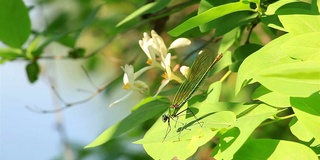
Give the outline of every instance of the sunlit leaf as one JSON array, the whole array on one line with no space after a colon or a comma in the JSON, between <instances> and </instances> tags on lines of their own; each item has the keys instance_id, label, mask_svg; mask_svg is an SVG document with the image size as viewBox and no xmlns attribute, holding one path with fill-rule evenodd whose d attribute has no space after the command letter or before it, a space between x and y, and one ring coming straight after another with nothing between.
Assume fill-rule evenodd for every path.
<instances>
[{"instance_id":1,"label":"sunlit leaf","mask_svg":"<svg viewBox=\"0 0 320 160\"><path fill-rule=\"evenodd\" d=\"M304 127L310 133L311 133L314 138L319 142L320 142L320 106L319 108L320 93L318 92L317 92L306 98L295 97L290 99L293 109L294 112L298 120Z\"/></svg>"},{"instance_id":2,"label":"sunlit leaf","mask_svg":"<svg viewBox=\"0 0 320 160\"><path fill-rule=\"evenodd\" d=\"M270 90L283 94L283 95L301 97L306 97L310 95L315 92L320 90L320 61L302 61L304 62L297 61L297 62L282 64L272 66L262 70L253 77L260 83Z\"/></svg>"},{"instance_id":3,"label":"sunlit leaf","mask_svg":"<svg viewBox=\"0 0 320 160\"><path fill-rule=\"evenodd\" d=\"M306 33L316 32L320 32L320 16L318 15L280 15L279 18L284 27L289 33L294 35L298 35Z\"/></svg>"},{"instance_id":4,"label":"sunlit leaf","mask_svg":"<svg viewBox=\"0 0 320 160\"><path fill-rule=\"evenodd\" d=\"M233 159L236 160L250 159L254 160L263 159L291 159L300 160L304 159L313 160L317 160L318 158L316 154L309 148L305 145L294 142L282 140L266 139L259 139L255 140L251 140L244 144L242 148L236 153Z\"/></svg>"},{"instance_id":5,"label":"sunlit leaf","mask_svg":"<svg viewBox=\"0 0 320 160\"><path fill-rule=\"evenodd\" d=\"M143 100L144 101L148 101L148 103L141 103L137 104L142 106L138 107L134 107L138 109L136 109L129 115L121 121L112 126L107 129L101 134L92 142L85 147L85 148L89 148L98 146L114 138L119 136L124 133L138 125L152 118L157 117L167 109L166 103L162 101L161 101L150 97Z\"/></svg>"},{"instance_id":6,"label":"sunlit leaf","mask_svg":"<svg viewBox=\"0 0 320 160\"><path fill-rule=\"evenodd\" d=\"M238 75L236 85L236 95L240 90L240 89L250 83L256 82L256 79L254 79L254 76L259 73L260 73L260 71L273 66L281 64L290 63L294 61L294 60L289 57L285 52L279 49L279 46L284 43L292 37L288 34L286 34L270 42L266 45L256 52L247 57L243 62L238 71Z\"/></svg>"},{"instance_id":7,"label":"sunlit leaf","mask_svg":"<svg viewBox=\"0 0 320 160\"><path fill-rule=\"evenodd\" d=\"M260 104L262 105L254 105L250 107L248 112L246 112L245 116L243 116L237 119L237 120L233 125L234 127L228 130L220 136L220 141L218 145L214 150L212 154L212 156L216 159L223 159L228 160L233 159L233 156L241 147L247 140L252 133L260 124L271 116L279 112L275 109L271 107L264 104Z\"/></svg>"},{"instance_id":8,"label":"sunlit leaf","mask_svg":"<svg viewBox=\"0 0 320 160\"><path fill-rule=\"evenodd\" d=\"M178 120L177 127L171 126L171 130L166 139L163 141L164 136L166 135L167 129L167 124L163 123L160 118L154 125L146 134L143 139L142 139L134 143L144 144L143 145L148 154L155 159L171 159L175 157L179 159L185 159L195 153L198 148L210 140L216 134L218 130L222 128L226 128L236 121L235 114L229 111L211 112L211 108L217 107L213 105L201 109L197 115L198 120L191 116L185 120L185 116L181 116ZM179 124L181 123L186 124L186 125ZM173 148L180 148L178 150ZM199 125L200 122L203 126ZM161 148L161 150L158 149Z\"/></svg>"},{"instance_id":9,"label":"sunlit leaf","mask_svg":"<svg viewBox=\"0 0 320 160\"><path fill-rule=\"evenodd\" d=\"M211 21L228 14L241 11L253 11L255 10L251 9L249 4L245 4L241 2L237 2L233 3L230 3L212 8L206 11L199 14L198 15L187 20L168 32L170 35L174 36L178 36L187 31L191 29L199 26L206 23Z\"/></svg>"},{"instance_id":10,"label":"sunlit leaf","mask_svg":"<svg viewBox=\"0 0 320 160\"><path fill-rule=\"evenodd\" d=\"M320 62L320 32L311 32L313 33L300 34L302 35L295 36L288 40L288 41L281 45L281 49L288 55L293 58L303 60L319 60ZM320 20L318 25L320 26Z\"/></svg>"}]
</instances>

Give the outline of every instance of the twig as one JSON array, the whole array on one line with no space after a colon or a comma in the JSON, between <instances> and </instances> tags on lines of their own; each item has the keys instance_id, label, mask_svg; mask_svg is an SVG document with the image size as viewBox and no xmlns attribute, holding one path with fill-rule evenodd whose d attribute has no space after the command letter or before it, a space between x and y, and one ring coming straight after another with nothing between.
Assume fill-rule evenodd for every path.
<instances>
[{"instance_id":1,"label":"twig","mask_svg":"<svg viewBox=\"0 0 320 160\"><path fill-rule=\"evenodd\" d=\"M109 86L118 81L118 79L122 77L122 75L119 75L119 76L110 82L103 85L95 90L91 95L86 98L82 100L73 102L69 102L69 103L64 100L60 95L56 89L53 85L51 87L54 93L63 104L64 102L64 106L61 107L56 109L50 110L46 110L39 108L26 106L27 109L36 113L43 113L41 114L52 113L59 112L76 105L84 103L91 100L92 99L104 90Z\"/></svg>"}]
</instances>

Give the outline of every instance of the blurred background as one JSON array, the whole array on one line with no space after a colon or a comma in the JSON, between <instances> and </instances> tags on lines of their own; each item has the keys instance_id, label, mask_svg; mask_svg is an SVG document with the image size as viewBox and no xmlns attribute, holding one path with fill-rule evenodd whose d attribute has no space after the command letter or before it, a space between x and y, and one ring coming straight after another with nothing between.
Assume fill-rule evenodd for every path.
<instances>
[{"instance_id":1,"label":"blurred background","mask_svg":"<svg viewBox=\"0 0 320 160\"><path fill-rule=\"evenodd\" d=\"M130 31L123 36L116 37L115 25L136 8L143 5L145 1L126 1L120 2L116 1L60 0L23 0L28 8L32 26L33 34L42 33L52 34L64 31L75 31L85 24L86 19L90 21L87 27L83 27L76 44L77 47L85 49L85 55L98 51L88 58L71 59L65 58L70 49L58 43L51 43L45 48L43 56L48 58L39 59L41 70L39 78L33 85L28 80L25 68L28 62L21 60L1 64L0 83L1 90L0 99L0 121L1 125L0 134L0 160L27 159L33 160L74 159L135 159L147 157L141 145L135 145L131 143L134 136L126 135L120 140L115 140L97 148L82 150L85 146L95 139L103 131L129 114L132 107L145 96L133 93L124 103L120 103L109 109L109 104L126 94L126 90L121 89L123 72L120 67L132 60L137 53L141 54L141 60L146 61L144 54L138 44L138 40L142 38L142 31ZM91 99L72 106L62 112L57 112L45 114L37 111L48 111L63 107L68 103L78 102L93 96ZM99 93L92 96L97 89L108 84L113 85ZM65 102L61 102L55 91ZM100 8L98 13L94 13L98 7ZM6 47L1 42L0 47Z\"/></svg>"}]
</instances>

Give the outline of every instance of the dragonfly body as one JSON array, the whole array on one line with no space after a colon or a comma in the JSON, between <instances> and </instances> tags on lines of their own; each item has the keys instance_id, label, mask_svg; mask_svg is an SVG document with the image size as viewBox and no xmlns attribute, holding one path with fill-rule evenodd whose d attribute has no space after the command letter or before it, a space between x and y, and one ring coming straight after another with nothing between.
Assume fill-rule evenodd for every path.
<instances>
[{"instance_id":1,"label":"dragonfly body","mask_svg":"<svg viewBox=\"0 0 320 160\"><path fill-rule=\"evenodd\" d=\"M165 113L162 117L163 122L168 122L169 132L170 130L170 119L177 117L180 113L186 111L184 110L179 112L180 108L188 101L196 90L200 87L204 80L207 76L212 67L222 58L222 54L219 54L213 61L213 54L209 52L201 52L203 53L199 54L195 60L192 65L189 73L186 79L181 85L178 90L173 100L170 108L169 109L169 113L166 115ZM167 133L165 137L163 138L165 139L168 133L168 130ZM186 110L190 110L188 107Z\"/></svg>"}]
</instances>

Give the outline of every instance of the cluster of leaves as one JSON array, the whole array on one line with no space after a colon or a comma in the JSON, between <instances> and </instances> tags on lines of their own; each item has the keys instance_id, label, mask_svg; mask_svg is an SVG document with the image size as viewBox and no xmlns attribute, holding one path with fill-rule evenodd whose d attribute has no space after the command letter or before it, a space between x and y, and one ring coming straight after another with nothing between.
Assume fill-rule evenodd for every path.
<instances>
[{"instance_id":1,"label":"cluster of leaves","mask_svg":"<svg viewBox=\"0 0 320 160\"><path fill-rule=\"evenodd\" d=\"M142 145L147 153L154 159L185 159L195 154L199 147L208 145L212 151L210 156L216 159L278 159L318 159L320 152L320 67L320 17L319 12L320 2L313 0L309 3L296 1L246 0L239 1L233 0L216 1L206 0L197 1L191 0L179 3L168 0L157 0L141 7L118 23L115 30L109 31L111 37L146 23L155 23L194 5L199 5L198 11L184 17L184 21L168 32L173 37L182 37L195 38L207 36L221 37L218 52L224 55L222 59L214 69L214 73L223 72L225 76L210 85L205 95L194 96L184 107L189 107L196 113L197 119L189 115L179 117L179 121L185 125L178 124L172 128L164 142L163 138L167 132L167 127L159 117L142 139L135 142ZM26 71L30 82L36 82L40 69L38 62L43 57L44 49L54 41L70 48L67 58L86 58L101 50L96 51L91 54L85 54L85 49L76 47L76 43L82 30L91 24L101 7L99 6L89 13L79 28L65 31L51 31L61 19L48 26L46 30L40 33L32 32L27 8L21 0L13 0L7 1L1 0L0 6L7 9L0 10L0 22L7 22L0 25L0 40L11 48L0 49L0 63L21 59L27 61ZM133 108L131 114L105 131L85 148L94 147L118 138L122 134L135 127L140 126L165 112L170 104L168 99L158 96L157 98L147 97ZM223 95L224 80L232 73L237 73L234 92L238 94L248 88L253 88L253 92L248 95L253 101L231 102L227 99L223 102L219 101ZM266 45L259 43L257 36L251 31L258 26L269 33L274 39ZM294 138L286 138L274 135L268 130L274 130L279 122L283 122L289 130L288 134ZM263 136L257 136L257 132L264 132ZM24 45L29 37L30 43ZM201 127L197 122L203 123ZM246 39L243 45L242 39Z\"/></svg>"},{"instance_id":2,"label":"cluster of leaves","mask_svg":"<svg viewBox=\"0 0 320 160\"><path fill-rule=\"evenodd\" d=\"M223 36L219 51L224 53L224 60L219 63L217 71L225 69L237 73L237 78L234 91L237 94L247 86L256 85L251 97L255 101L238 103L224 102L219 102L219 98L222 91L222 80L211 84L204 100L202 96L196 96L189 101L188 106L194 110L198 119L196 120L191 116L180 116L178 121L186 125L177 124L163 142L163 138L168 132L160 117L156 122L147 132L143 139L136 141L137 144L142 144L148 154L155 159L185 159L193 155L199 147L212 142L212 137L219 137L218 142L214 143L214 149L210 155L217 159L276 159L318 159L320 140L320 106L320 47L320 29L319 2L314 1L310 3L289 1L280 1L274 2L254 0L237 2L232 1L215 1L201 0L197 15L189 18L168 32L171 36L189 36L206 34L215 28L214 36ZM120 122L104 131L100 136L85 148L98 146L116 137L120 134L152 118L157 117L166 110L170 103L160 97L156 99L148 97L134 107L131 114ZM262 25L269 31L275 33L281 31L283 34L264 46L250 43L250 34L244 45L239 45L233 53L228 49L242 38L241 34L247 27L252 28L258 25ZM259 127L276 125L276 122L290 120L286 125L291 130L290 134L295 138L289 139L274 139L272 135L266 134L264 138L257 138L253 136ZM170 1L157 1L141 7L118 24L122 26L141 14L158 12L161 8L153 10L155 6L168 4ZM198 120L203 126L196 124Z\"/></svg>"},{"instance_id":3,"label":"cluster of leaves","mask_svg":"<svg viewBox=\"0 0 320 160\"><path fill-rule=\"evenodd\" d=\"M0 49L0 65L8 61L21 60L29 61L26 67L27 76L30 82L33 83L37 80L40 72L39 59L43 59L80 58L87 58L94 54L85 55L85 49L77 47L76 44L82 30L90 25L101 7L99 6L89 13L84 22L78 28L74 28L66 31L59 31L58 26L66 23L66 15L59 16L47 26L47 28L40 32L31 29L31 22L28 11L33 9L33 7L27 8L21 0L14 0L10 1L1 1L0 3L3 8L0 12L0 21L3 22L0 27L0 40L9 47ZM66 56L54 57L44 56L45 48L54 42L56 42L70 49Z\"/></svg>"}]
</instances>

